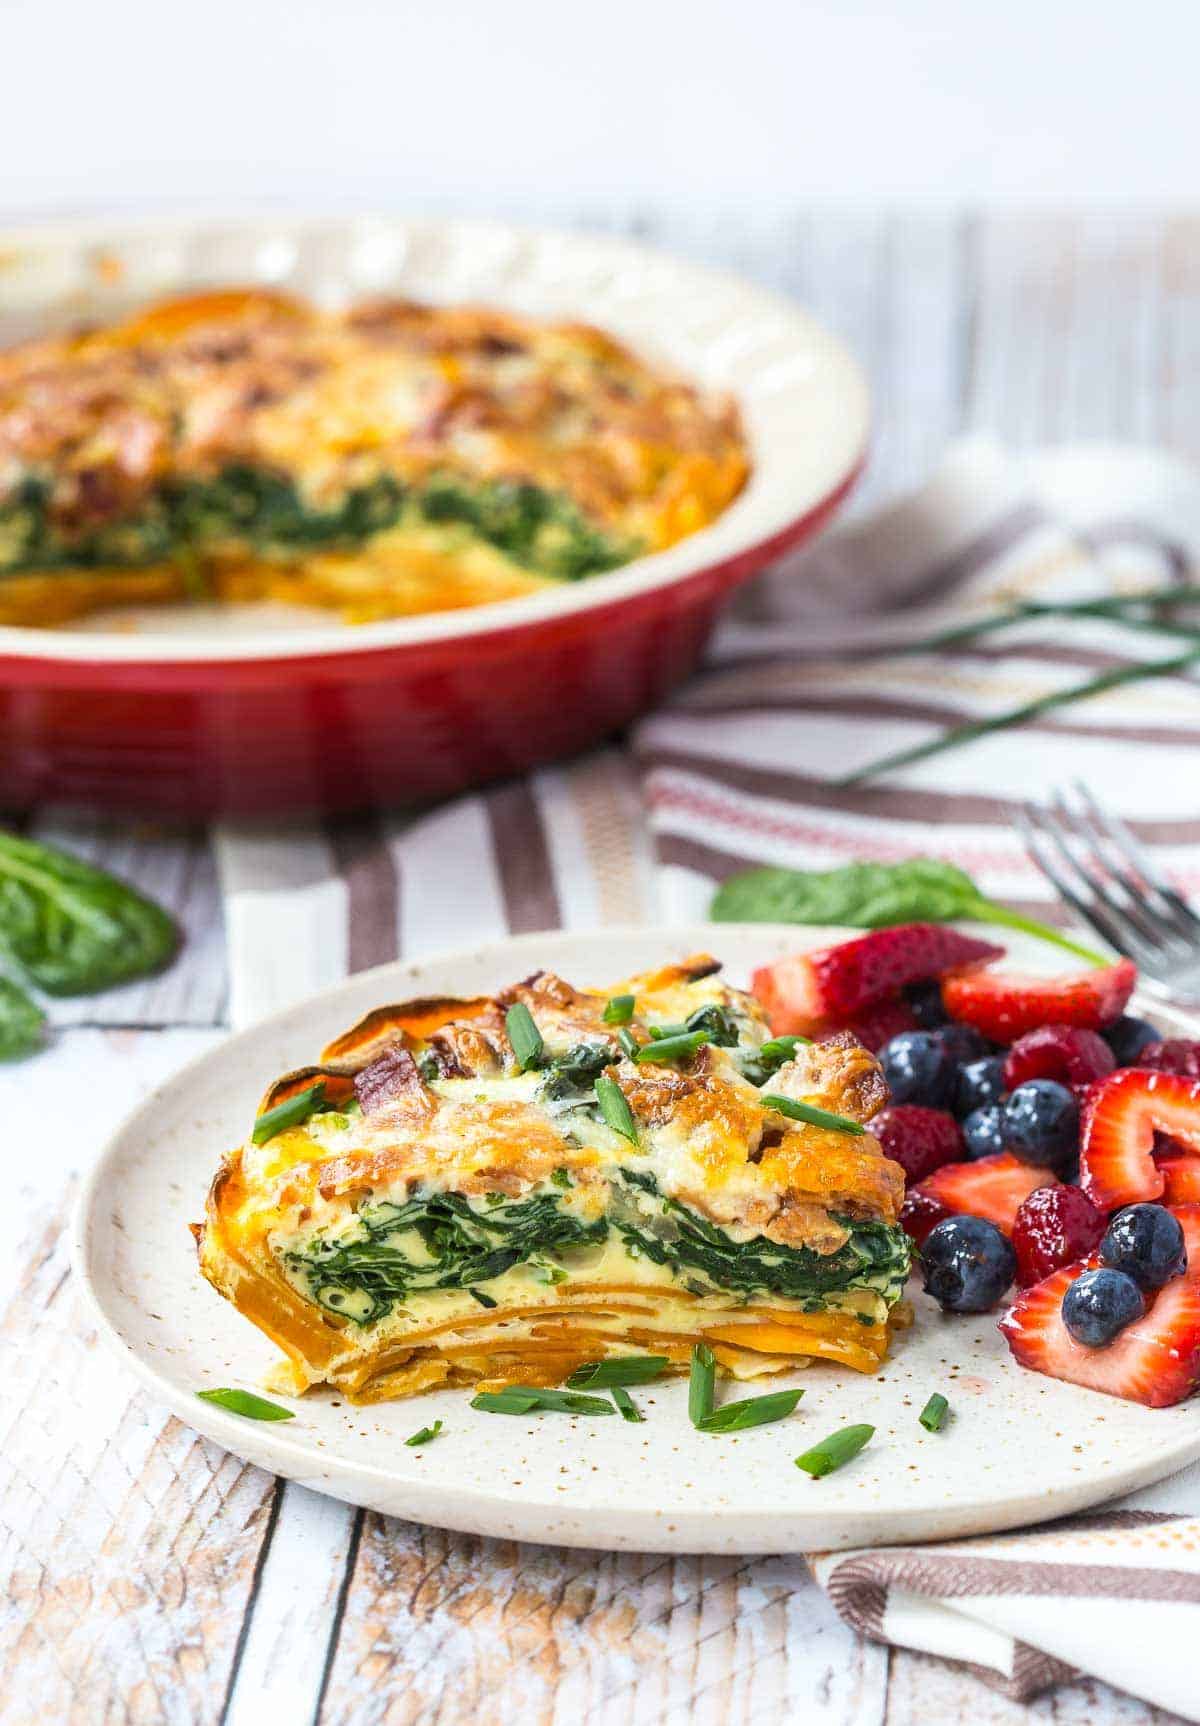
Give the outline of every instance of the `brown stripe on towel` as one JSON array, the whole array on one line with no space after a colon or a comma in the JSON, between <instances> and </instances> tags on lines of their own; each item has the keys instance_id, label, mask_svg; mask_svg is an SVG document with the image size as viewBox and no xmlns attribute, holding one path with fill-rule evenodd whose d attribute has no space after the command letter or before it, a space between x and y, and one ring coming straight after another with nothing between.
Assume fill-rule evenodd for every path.
<instances>
[{"instance_id":1,"label":"brown stripe on towel","mask_svg":"<svg viewBox=\"0 0 1200 1726\"><path fill-rule=\"evenodd\" d=\"M376 817L330 822L326 831L336 867L346 884L348 908L347 961L350 974L396 959L399 955L399 882L392 851L381 823Z\"/></svg>"},{"instance_id":2,"label":"brown stripe on towel","mask_svg":"<svg viewBox=\"0 0 1200 1726\"><path fill-rule=\"evenodd\" d=\"M893 1580L903 1589L907 1584L899 1579L885 1579L878 1561L891 1555L878 1553L858 1556L839 1564L826 1580L825 1587L839 1615L853 1629L875 1641L888 1642L884 1626L889 1588ZM974 1662L958 1661L953 1663L1017 1700L1025 1700L1051 1684L1070 1681L1078 1675L1073 1667L1020 1641L1013 1642L1012 1670L1008 1674ZM910 1588L909 1592L927 1592Z\"/></svg>"},{"instance_id":3,"label":"brown stripe on towel","mask_svg":"<svg viewBox=\"0 0 1200 1726\"><path fill-rule=\"evenodd\" d=\"M534 793L527 781L512 781L486 793L483 801L490 825L494 857L498 871L509 934L520 934L561 926L562 917L545 830Z\"/></svg>"},{"instance_id":4,"label":"brown stripe on towel","mask_svg":"<svg viewBox=\"0 0 1200 1726\"><path fill-rule=\"evenodd\" d=\"M656 775L672 771L693 776L698 790L707 782L741 792L796 804L799 817L803 806L914 824L994 826L1012 830L1012 808L1005 800L964 793L881 786L842 788L802 773L712 757L695 750L661 749L650 746L643 749L640 759ZM1130 828L1145 844L1200 844L1200 817L1189 820L1128 820ZM655 802L664 782L656 777L650 785L650 800Z\"/></svg>"},{"instance_id":5,"label":"brown stripe on towel","mask_svg":"<svg viewBox=\"0 0 1200 1726\"><path fill-rule=\"evenodd\" d=\"M959 1554L944 1549L925 1552L894 1547L850 1559L834 1569L827 1585L831 1594L865 1588L870 1612L875 1613L878 1590L896 1587L920 1597L943 1598L1027 1596L1107 1598L1200 1604L1200 1574L1164 1568L1158 1569L1129 1565L1037 1562L1025 1557L1015 1561L974 1556L968 1549Z\"/></svg>"},{"instance_id":6,"label":"brown stripe on towel","mask_svg":"<svg viewBox=\"0 0 1200 1726\"><path fill-rule=\"evenodd\" d=\"M944 730L990 718L993 713L947 702L926 702L853 692L837 694L815 689L812 695L771 695L765 688L762 700L748 703L740 700L728 706L678 709L678 717L718 715L724 718L750 718L764 714L810 714L820 717L840 715L853 720L875 720L927 724ZM1130 742L1160 742L1169 745L1200 744L1200 727L1186 727L1174 720L1157 724L1076 720L1056 715L1022 721L1020 731L1022 735L1039 734ZM1169 685L1175 678L1156 680ZM1031 693L1028 699L1040 699L1040 694Z\"/></svg>"}]
</instances>

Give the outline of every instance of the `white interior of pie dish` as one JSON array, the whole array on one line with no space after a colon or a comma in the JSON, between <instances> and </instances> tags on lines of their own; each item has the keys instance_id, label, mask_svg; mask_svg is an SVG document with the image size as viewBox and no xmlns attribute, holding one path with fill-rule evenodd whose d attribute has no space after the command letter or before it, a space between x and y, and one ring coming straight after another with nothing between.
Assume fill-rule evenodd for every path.
<instances>
[{"instance_id":1,"label":"white interior of pie dish","mask_svg":"<svg viewBox=\"0 0 1200 1726\"><path fill-rule=\"evenodd\" d=\"M74 1228L74 1266L90 1320L126 1366L178 1417L242 1457L325 1493L392 1514L486 1535L613 1549L742 1552L813 1550L976 1534L1073 1512L1150 1483L1200 1455L1200 1399L1158 1411L1051 1380L1016 1366L996 1328L996 1313L953 1319L913 1287L917 1323L898 1336L876 1377L821 1364L768 1385L797 1384L806 1392L796 1413L783 1422L721 1439L697 1433L686 1418L687 1384L677 1380L636 1391L646 1422L488 1415L471 1409L466 1391L443 1391L357 1409L325 1390L295 1401L296 1419L275 1425L244 1420L197 1399L196 1390L225 1384L257 1390L276 1349L200 1278L187 1224L201 1216L206 1189L225 1147L241 1140L267 1083L301 1064L373 1006L415 996L488 992L543 965L592 987L701 949L723 957L730 981L745 985L754 966L855 932L765 925L708 925L675 930L613 929L523 936L466 953L383 967L349 979L239 1034L180 1072L127 1119L85 1182ZM831 1431L856 1421L876 1426L876 1438L851 1467L815 1482L794 1467L795 1456ZM1061 954L1022 936L1006 937L1013 968L1057 971ZM949 1396L954 1416L942 1433L926 1434L916 1416L934 1390ZM79 1407L104 1394L111 1367L98 1351L79 1390ZM1170 1035L1196 1033L1180 1016L1146 1004L1144 1011ZM403 1440L437 1417L446 1430L435 1443L412 1450ZM752 1393L765 1385L722 1388L723 1399Z\"/></svg>"},{"instance_id":2,"label":"white interior of pie dish","mask_svg":"<svg viewBox=\"0 0 1200 1726\"><path fill-rule=\"evenodd\" d=\"M281 606L131 608L98 615L62 629L0 628L0 654L74 660L221 659L353 651L466 637L604 606L686 578L771 540L836 493L863 461L869 426L868 391L859 365L839 341L786 299L742 281L611 237L527 230L494 222L368 218L315 220L283 216L236 221L48 226L0 233L0 345L81 322L116 316L145 301L216 285L259 285L292 291L331 306L383 293L437 302L485 302L540 318L581 318L607 328L644 353L711 387L732 391L740 402L752 448L753 474L741 495L712 525L661 553L642 558L617 571L516 599L455 611L350 627L319 612Z\"/></svg>"}]
</instances>

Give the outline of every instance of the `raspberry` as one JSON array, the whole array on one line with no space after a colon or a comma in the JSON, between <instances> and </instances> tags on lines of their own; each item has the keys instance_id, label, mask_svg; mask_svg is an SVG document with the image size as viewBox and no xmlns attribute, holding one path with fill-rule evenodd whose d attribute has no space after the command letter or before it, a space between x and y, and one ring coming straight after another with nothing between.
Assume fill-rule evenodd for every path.
<instances>
[{"instance_id":1,"label":"raspberry","mask_svg":"<svg viewBox=\"0 0 1200 1726\"><path fill-rule=\"evenodd\" d=\"M1005 1088L1011 1091L1027 1081L1037 1078L1053 1079L1074 1088L1084 1087L1112 1072L1116 1064L1112 1050L1100 1035L1093 1031L1062 1024L1048 1024L1026 1033L1013 1044L1006 1058L1004 1073Z\"/></svg>"},{"instance_id":2,"label":"raspberry","mask_svg":"<svg viewBox=\"0 0 1200 1726\"><path fill-rule=\"evenodd\" d=\"M917 1191L910 1191L906 1197L900 1215L900 1224L916 1245L921 1246L934 1226L951 1215L950 1211L935 1198Z\"/></svg>"},{"instance_id":3,"label":"raspberry","mask_svg":"<svg viewBox=\"0 0 1200 1726\"><path fill-rule=\"evenodd\" d=\"M1133 1064L1138 1067L1172 1073L1192 1079L1200 1078L1200 1042L1180 1038L1165 1040L1145 1045L1138 1054Z\"/></svg>"},{"instance_id":4,"label":"raspberry","mask_svg":"<svg viewBox=\"0 0 1200 1726\"><path fill-rule=\"evenodd\" d=\"M913 1104L896 1104L882 1110L871 1124L871 1129L887 1156L900 1163L910 1184L915 1184L946 1163L962 1159L965 1153L960 1127L954 1117L945 1111Z\"/></svg>"},{"instance_id":5,"label":"raspberry","mask_svg":"<svg viewBox=\"0 0 1200 1726\"><path fill-rule=\"evenodd\" d=\"M1020 1206L1012 1229L1012 1239L1017 1258L1017 1279L1020 1287L1030 1287L1067 1265L1073 1264L1091 1253L1104 1233L1107 1219L1078 1188L1067 1184L1040 1188L1029 1195Z\"/></svg>"}]
</instances>

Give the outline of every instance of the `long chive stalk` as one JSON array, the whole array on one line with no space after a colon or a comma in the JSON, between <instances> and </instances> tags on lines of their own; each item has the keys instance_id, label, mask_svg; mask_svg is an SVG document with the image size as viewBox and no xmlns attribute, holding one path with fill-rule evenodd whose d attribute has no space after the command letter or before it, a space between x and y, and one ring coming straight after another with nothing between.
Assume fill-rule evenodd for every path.
<instances>
[{"instance_id":1,"label":"long chive stalk","mask_svg":"<svg viewBox=\"0 0 1200 1726\"><path fill-rule=\"evenodd\" d=\"M935 651L1038 618L1105 618L1131 626L1190 636L1200 636L1200 629L1160 620L1124 615L1132 612L1172 605L1200 603L1200 586L1189 586L1152 590L1141 594L1056 602L1023 601L1003 610L902 645L894 651L905 654Z\"/></svg>"},{"instance_id":2,"label":"long chive stalk","mask_svg":"<svg viewBox=\"0 0 1200 1726\"><path fill-rule=\"evenodd\" d=\"M1200 644L1187 651L1163 659L1112 669L1067 690L1052 692L997 715L958 726L925 743L888 755L832 782L838 788L851 788L895 770L935 756L989 734L1013 727L1052 711L1136 682L1166 676L1200 663Z\"/></svg>"}]
</instances>

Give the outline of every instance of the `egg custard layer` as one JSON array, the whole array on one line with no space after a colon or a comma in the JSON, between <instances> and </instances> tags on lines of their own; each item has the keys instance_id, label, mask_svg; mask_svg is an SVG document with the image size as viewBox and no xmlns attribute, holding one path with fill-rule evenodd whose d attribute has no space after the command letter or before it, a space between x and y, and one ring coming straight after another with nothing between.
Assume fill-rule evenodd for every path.
<instances>
[{"instance_id":1,"label":"egg custard layer","mask_svg":"<svg viewBox=\"0 0 1200 1726\"><path fill-rule=\"evenodd\" d=\"M909 1273L909 1240L898 1225L904 1174L862 1126L888 1099L878 1062L847 1032L794 1048L769 1040L758 1004L720 980L715 962L703 955L594 993L542 972L494 997L413 1002L379 1009L324 1051L320 1065L284 1077L266 1095L251 1139L225 1157L196 1233L202 1274L285 1351L273 1384L294 1393L324 1382L362 1403L447 1385L557 1384L581 1364L614 1355L656 1353L685 1371L693 1344L706 1341L728 1374L750 1378L823 1358L871 1373L886 1353L890 1320ZM814 1106L846 1121L844 1128L791 1118L790 1104Z\"/></svg>"},{"instance_id":2,"label":"egg custard layer","mask_svg":"<svg viewBox=\"0 0 1200 1726\"><path fill-rule=\"evenodd\" d=\"M200 598L228 601L274 600L333 609L357 621L475 605L602 572L689 535L718 516L742 488L750 465L736 405L643 362L608 334L580 323L540 323L486 307L430 307L405 300L374 301L334 313L274 292L231 290L166 301L119 323L18 345L0 353L0 624L51 624L103 606Z\"/></svg>"}]
</instances>

